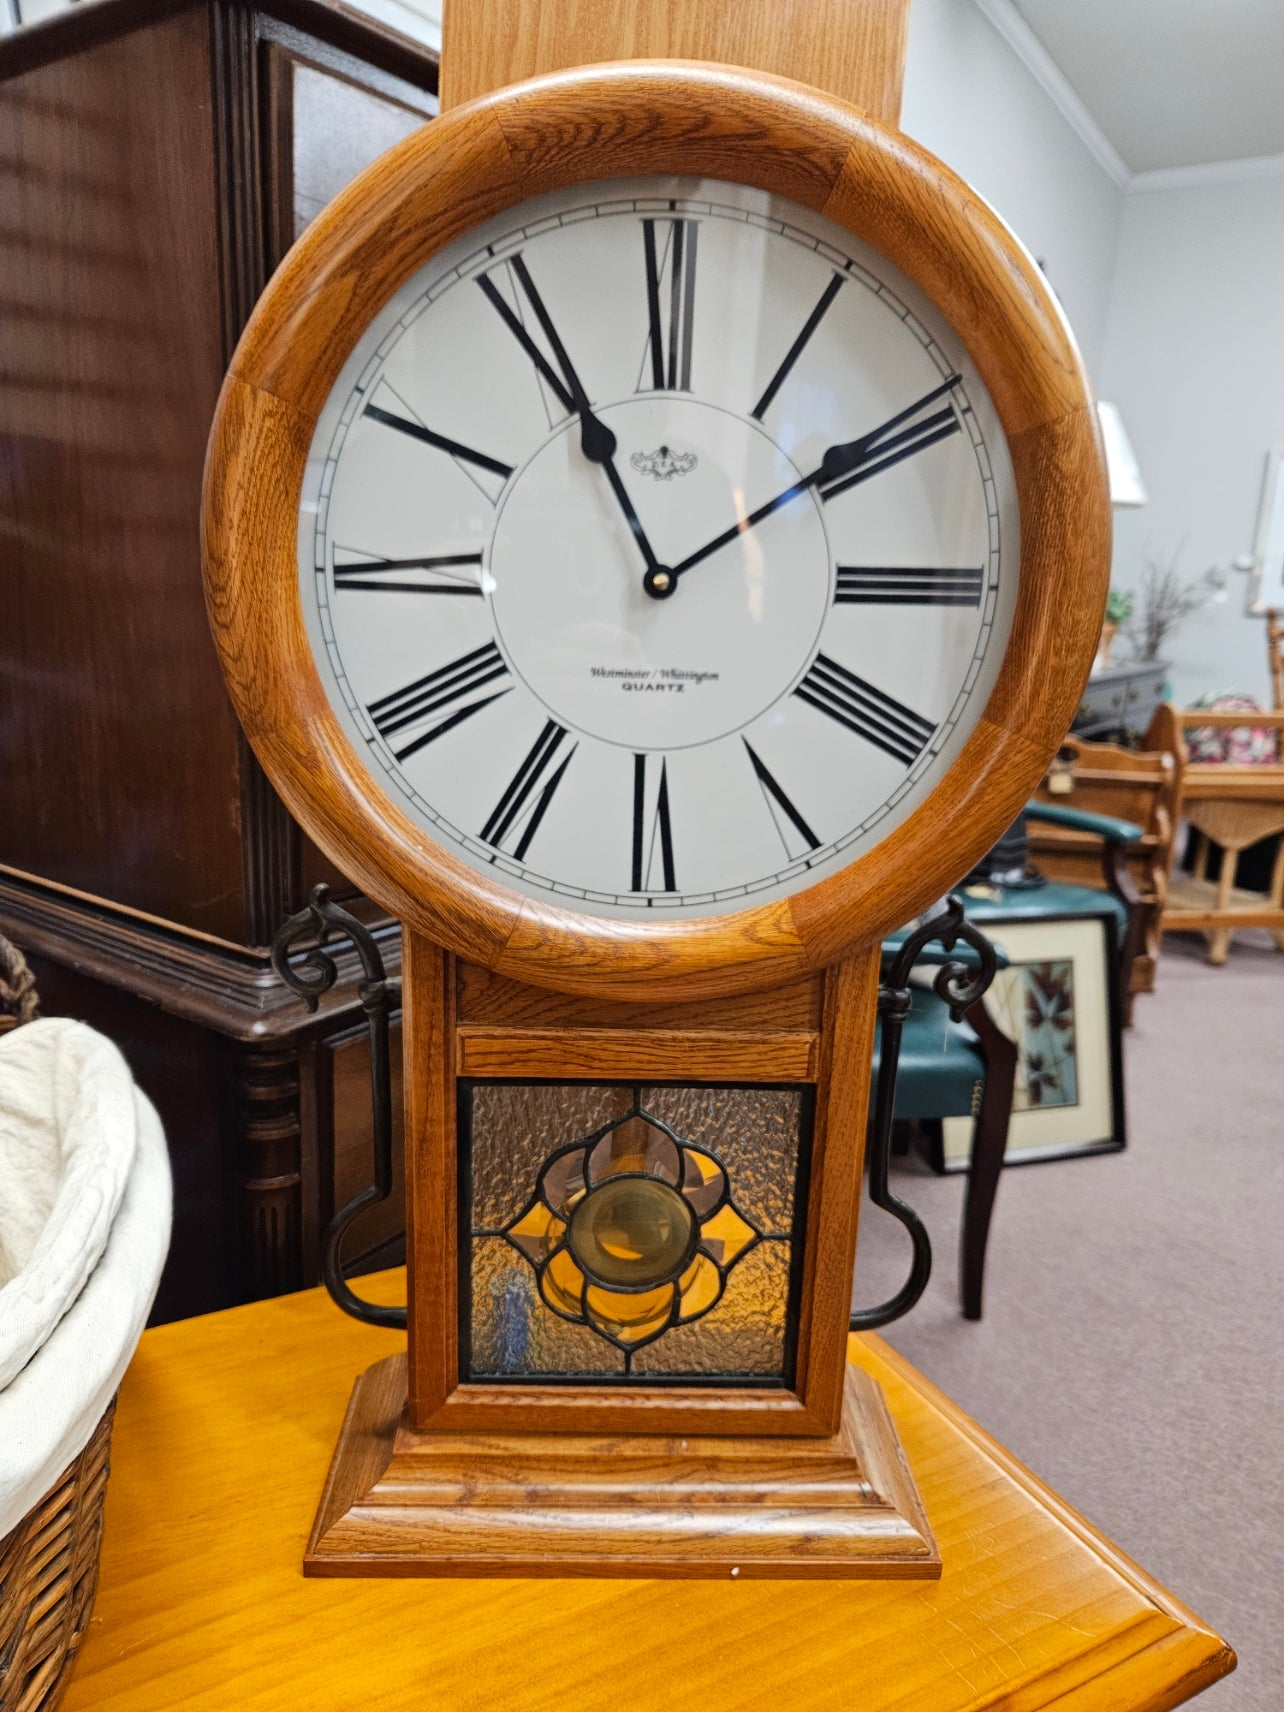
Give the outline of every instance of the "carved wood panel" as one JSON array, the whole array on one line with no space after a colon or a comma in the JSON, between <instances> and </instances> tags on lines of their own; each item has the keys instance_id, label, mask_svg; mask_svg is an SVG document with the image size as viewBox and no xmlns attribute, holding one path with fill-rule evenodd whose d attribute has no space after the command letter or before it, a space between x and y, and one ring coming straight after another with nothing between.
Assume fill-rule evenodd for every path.
<instances>
[{"instance_id":1,"label":"carved wood panel","mask_svg":"<svg viewBox=\"0 0 1284 1712\"><path fill-rule=\"evenodd\" d=\"M373 1150L369 1042L364 1022L319 1038L303 1055L303 1107L305 1135L305 1171L315 1187L306 1213L305 1266L309 1276L319 1276L321 1238L330 1216L371 1182ZM393 1110L394 1184L391 1197L362 1214L348 1234L344 1243L343 1264L361 1270L384 1261L387 1254L405 1235L403 1161L402 1029L399 1017L389 1024Z\"/></svg>"}]
</instances>

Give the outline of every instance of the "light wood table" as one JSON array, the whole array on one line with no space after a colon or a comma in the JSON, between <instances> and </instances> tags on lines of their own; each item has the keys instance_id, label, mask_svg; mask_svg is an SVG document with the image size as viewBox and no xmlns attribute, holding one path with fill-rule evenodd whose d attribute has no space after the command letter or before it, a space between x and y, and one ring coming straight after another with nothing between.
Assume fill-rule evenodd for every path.
<instances>
[{"instance_id":1,"label":"light wood table","mask_svg":"<svg viewBox=\"0 0 1284 1712\"><path fill-rule=\"evenodd\" d=\"M1084 1522L876 1337L852 1340L852 1357L883 1384L945 1559L940 1582L469 1580L306 1580L299 1571L304 1544L354 1375L399 1345L399 1336L346 1320L319 1289L147 1332L123 1388L113 1447L102 1574L96 1610L64 1703L65 1711L354 1712L555 1712L649 1712L850 1708L853 1712L1082 1711L1172 1708L1234 1667L1228 1646ZM397 1272L362 1282L372 1296L395 1302L404 1281Z\"/></svg>"}]
</instances>

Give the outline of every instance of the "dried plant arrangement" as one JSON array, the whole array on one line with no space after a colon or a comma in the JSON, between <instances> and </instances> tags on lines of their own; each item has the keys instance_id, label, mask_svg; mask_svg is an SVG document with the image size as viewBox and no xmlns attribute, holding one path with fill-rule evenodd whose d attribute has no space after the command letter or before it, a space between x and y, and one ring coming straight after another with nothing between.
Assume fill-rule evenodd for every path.
<instances>
[{"instance_id":1,"label":"dried plant arrangement","mask_svg":"<svg viewBox=\"0 0 1284 1712\"><path fill-rule=\"evenodd\" d=\"M1218 592L1208 575L1185 581L1178 574L1177 565L1181 550L1180 545L1166 559L1154 554L1146 557L1137 592L1137 606L1125 625L1125 633L1139 660L1161 660L1167 642L1187 620L1206 607Z\"/></svg>"}]
</instances>

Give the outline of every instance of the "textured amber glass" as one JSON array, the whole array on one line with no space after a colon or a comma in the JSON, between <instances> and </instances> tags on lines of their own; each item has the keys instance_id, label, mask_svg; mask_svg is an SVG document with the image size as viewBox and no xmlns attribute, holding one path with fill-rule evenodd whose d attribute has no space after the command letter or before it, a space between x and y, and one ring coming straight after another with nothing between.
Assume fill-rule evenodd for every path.
<instances>
[{"instance_id":1,"label":"textured amber glass","mask_svg":"<svg viewBox=\"0 0 1284 1712\"><path fill-rule=\"evenodd\" d=\"M727 1276L722 1298L703 1318L668 1329L660 1339L635 1353L630 1364L630 1376L637 1379L683 1375L708 1378L776 1379L786 1370L790 1349L790 1256L788 1243L764 1242L754 1247Z\"/></svg>"},{"instance_id":2,"label":"textured amber glass","mask_svg":"<svg viewBox=\"0 0 1284 1712\"><path fill-rule=\"evenodd\" d=\"M810 1089L481 1083L463 1086L461 1105L461 1201L465 1214L465 1373L470 1377L615 1383L696 1380L786 1384L791 1382L797 1289L795 1227L801 1228L810 1127Z\"/></svg>"}]
</instances>

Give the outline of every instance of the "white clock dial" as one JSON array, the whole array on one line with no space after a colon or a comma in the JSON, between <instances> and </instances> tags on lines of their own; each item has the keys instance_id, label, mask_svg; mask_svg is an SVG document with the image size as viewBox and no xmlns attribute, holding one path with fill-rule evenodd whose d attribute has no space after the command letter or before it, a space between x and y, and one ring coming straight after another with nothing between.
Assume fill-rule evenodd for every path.
<instances>
[{"instance_id":1,"label":"white clock dial","mask_svg":"<svg viewBox=\"0 0 1284 1712\"><path fill-rule=\"evenodd\" d=\"M516 890L605 917L718 915L795 892L844 867L889 834L939 781L983 710L1007 645L1019 566L1017 507L1008 450L991 401L956 335L898 270L834 225L778 197L712 181L648 180L587 185L520 205L439 255L397 294L360 340L322 411L306 470L299 533L301 595L319 670L342 724L390 795L439 843Z\"/></svg>"}]
</instances>

